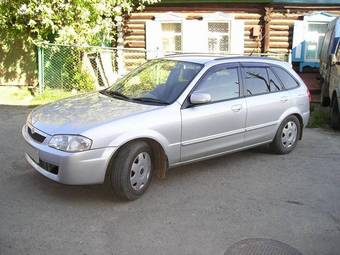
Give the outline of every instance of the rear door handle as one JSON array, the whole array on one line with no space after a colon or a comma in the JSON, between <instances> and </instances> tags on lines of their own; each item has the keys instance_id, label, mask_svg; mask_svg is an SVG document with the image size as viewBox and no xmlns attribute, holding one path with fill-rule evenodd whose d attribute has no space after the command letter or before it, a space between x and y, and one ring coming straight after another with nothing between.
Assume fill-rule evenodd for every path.
<instances>
[{"instance_id":1,"label":"rear door handle","mask_svg":"<svg viewBox=\"0 0 340 255\"><path fill-rule=\"evenodd\" d=\"M231 108L232 111L237 112L241 110L242 109L242 105L240 104L236 105L233 105Z\"/></svg>"},{"instance_id":2,"label":"rear door handle","mask_svg":"<svg viewBox=\"0 0 340 255\"><path fill-rule=\"evenodd\" d=\"M288 101L288 97L284 96L285 97L281 97L280 101L284 103Z\"/></svg>"}]
</instances>

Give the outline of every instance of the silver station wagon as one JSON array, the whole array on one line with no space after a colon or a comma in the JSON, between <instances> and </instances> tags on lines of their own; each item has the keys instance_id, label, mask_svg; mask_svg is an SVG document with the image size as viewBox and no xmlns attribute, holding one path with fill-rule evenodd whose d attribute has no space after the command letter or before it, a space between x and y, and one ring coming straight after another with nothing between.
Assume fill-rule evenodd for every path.
<instances>
[{"instance_id":1,"label":"silver station wagon","mask_svg":"<svg viewBox=\"0 0 340 255\"><path fill-rule=\"evenodd\" d=\"M271 151L281 154L289 153L295 148L309 119L310 96L306 85L287 63L272 59L251 57L225 57L189 55L176 55L150 61L136 69L107 89L66 99L36 108L30 113L22 130L23 135L27 143L25 156L30 165L43 175L59 183L80 185L104 183L105 179L119 198L131 200L138 198L146 191L154 174L162 178L169 168L269 143Z\"/></svg>"}]
</instances>

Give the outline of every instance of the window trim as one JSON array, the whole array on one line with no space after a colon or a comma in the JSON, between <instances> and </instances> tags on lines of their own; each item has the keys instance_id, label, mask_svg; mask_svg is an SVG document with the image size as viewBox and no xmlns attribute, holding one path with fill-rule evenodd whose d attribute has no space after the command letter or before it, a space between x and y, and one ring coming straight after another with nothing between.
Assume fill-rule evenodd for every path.
<instances>
[{"instance_id":1,"label":"window trim","mask_svg":"<svg viewBox=\"0 0 340 255\"><path fill-rule=\"evenodd\" d=\"M281 82L283 89L284 87L283 91L286 91L295 89L300 87L301 85L299 81L284 68L278 65L272 64L270 67L272 71L277 77L280 81ZM281 69L287 73L288 73L288 74L297 84L297 86L290 88L286 88L286 87L282 81L279 76L272 67L276 67Z\"/></svg>"},{"instance_id":2,"label":"window trim","mask_svg":"<svg viewBox=\"0 0 340 255\"><path fill-rule=\"evenodd\" d=\"M196 83L191 89L187 95L181 106L181 110L183 109L195 107L199 107L228 101L236 100L240 99L244 97L243 90L243 83L240 70L240 66L239 63L221 63L223 64L218 64L213 66L209 68L204 72ZM232 98L220 100L199 105L194 105L190 103L190 97L197 87L202 81L206 76L219 69L225 69L230 68L237 69L237 73L239 81L239 97Z\"/></svg>"},{"instance_id":3,"label":"window trim","mask_svg":"<svg viewBox=\"0 0 340 255\"><path fill-rule=\"evenodd\" d=\"M171 52L175 53L177 52L182 52L183 50L183 35L184 37L183 30L183 21L181 20L160 20L158 21L161 28L160 43L161 47L161 51L164 55L165 57L168 54L171 54ZM165 49L163 47L163 35L162 24L180 24L181 28L180 34L181 38L181 49L178 51L177 50L171 51L165 51ZM165 33L168 34L169 32ZM177 35L177 33L174 34ZM164 54L165 52L166 54Z\"/></svg>"},{"instance_id":4,"label":"window trim","mask_svg":"<svg viewBox=\"0 0 340 255\"><path fill-rule=\"evenodd\" d=\"M207 20L207 48L209 53L225 53L229 54L230 52L231 33L232 26L231 21L230 19L229 19L227 20ZM209 49L209 35L215 33L213 32L209 32L209 23L222 23L228 24L228 33L227 31L228 40L227 51L219 51L215 52L215 51L210 52ZM219 32L218 32L219 35L224 34Z\"/></svg>"},{"instance_id":5,"label":"window trim","mask_svg":"<svg viewBox=\"0 0 340 255\"><path fill-rule=\"evenodd\" d=\"M282 66L275 64L270 63L248 62L241 62L240 65L240 69L242 77L243 86L244 90L243 93L245 98L269 94L279 93L295 89L300 87L301 85L299 81L284 68ZM271 69L271 70L278 79L280 81L282 88L282 90L278 91L272 91L264 93L253 95L247 95L246 91L246 87L244 78L242 70L243 67L260 67L267 68ZM284 70L286 72L295 80L298 85L298 86L291 88L286 88L284 85L284 84L278 75L273 69L272 67L277 67ZM266 70L268 78L269 78L268 71Z\"/></svg>"}]
</instances>

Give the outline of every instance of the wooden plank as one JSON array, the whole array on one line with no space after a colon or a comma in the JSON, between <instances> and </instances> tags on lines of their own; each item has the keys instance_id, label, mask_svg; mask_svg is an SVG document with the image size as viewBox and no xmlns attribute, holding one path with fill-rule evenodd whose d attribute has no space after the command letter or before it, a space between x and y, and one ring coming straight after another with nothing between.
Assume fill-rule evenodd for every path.
<instances>
[{"instance_id":1,"label":"wooden plank","mask_svg":"<svg viewBox=\"0 0 340 255\"><path fill-rule=\"evenodd\" d=\"M288 48L290 47L290 43L288 42L270 42L270 48Z\"/></svg>"},{"instance_id":2,"label":"wooden plank","mask_svg":"<svg viewBox=\"0 0 340 255\"><path fill-rule=\"evenodd\" d=\"M126 35L124 39L128 41L143 41L145 40L145 36L144 34L142 35Z\"/></svg>"},{"instance_id":3,"label":"wooden plank","mask_svg":"<svg viewBox=\"0 0 340 255\"><path fill-rule=\"evenodd\" d=\"M290 32L289 34L289 31L273 31L271 28L270 34L271 32L271 36L289 36Z\"/></svg>"},{"instance_id":4,"label":"wooden plank","mask_svg":"<svg viewBox=\"0 0 340 255\"><path fill-rule=\"evenodd\" d=\"M272 24L275 25L290 25L295 24L293 23L297 20L288 19L284 20L285 19L272 19Z\"/></svg>"},{"instance_id":5,"label":"wooden plank","mask_svg":"<svg viewBox=\"0 0 340 255\"><path fill-rule=\"evenodd\" d=\"M292 41L292 37L290 36L271 36L270 38L270 42L288 42Z\"/></svg>"},{"instance_id":6,"label":"wooden plank","mask_svg":"<svg viewBox=\"0 0 340 255\"><path fill-rule=\"evenodd\" d=\"M271 30L278 31L287 31L289 30L289 26L287 25L271 25Z\"/></svg>"},{"instance_id":7,"label":"wooden plank","mask_svg":"<svg viewBox=\"0 0 340 255\"><path fill-rule=\"evenodd\" d=\"M145 48L146 44L145 46L145 42L142 42L134 41L132 42L125 42L125 47L136 48Z\"/></svg>"},{"instance_id":8,"label":"wooden plank","mask_svg":"<svg viewBox=\"0 0 340 255\"><path fill-rule=\"evenodd\" d=\"M134 29L139 30L144 30L145 24L127 24L127 28L132 30L136 30Z\"/></svg>"}]
</instances>

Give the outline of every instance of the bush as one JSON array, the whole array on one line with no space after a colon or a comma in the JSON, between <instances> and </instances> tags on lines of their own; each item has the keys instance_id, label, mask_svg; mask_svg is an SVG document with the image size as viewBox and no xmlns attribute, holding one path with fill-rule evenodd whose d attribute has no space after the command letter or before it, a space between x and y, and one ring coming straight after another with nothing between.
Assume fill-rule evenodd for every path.
<instances>
[{"instance_id":1,"label":"bush","mask_svg":"<svg viewBox=\"0 0 340 255\"><path fill-rule=\"evenodd\" d=\"M95 90L95 85L94 81L90 75L90 74L86 72L80 67L78 71L75 74L73 78L74 82L73 90L74 89L75 89L79 91L83 91L86 92Z\"/></svg>"}]
</instances>

